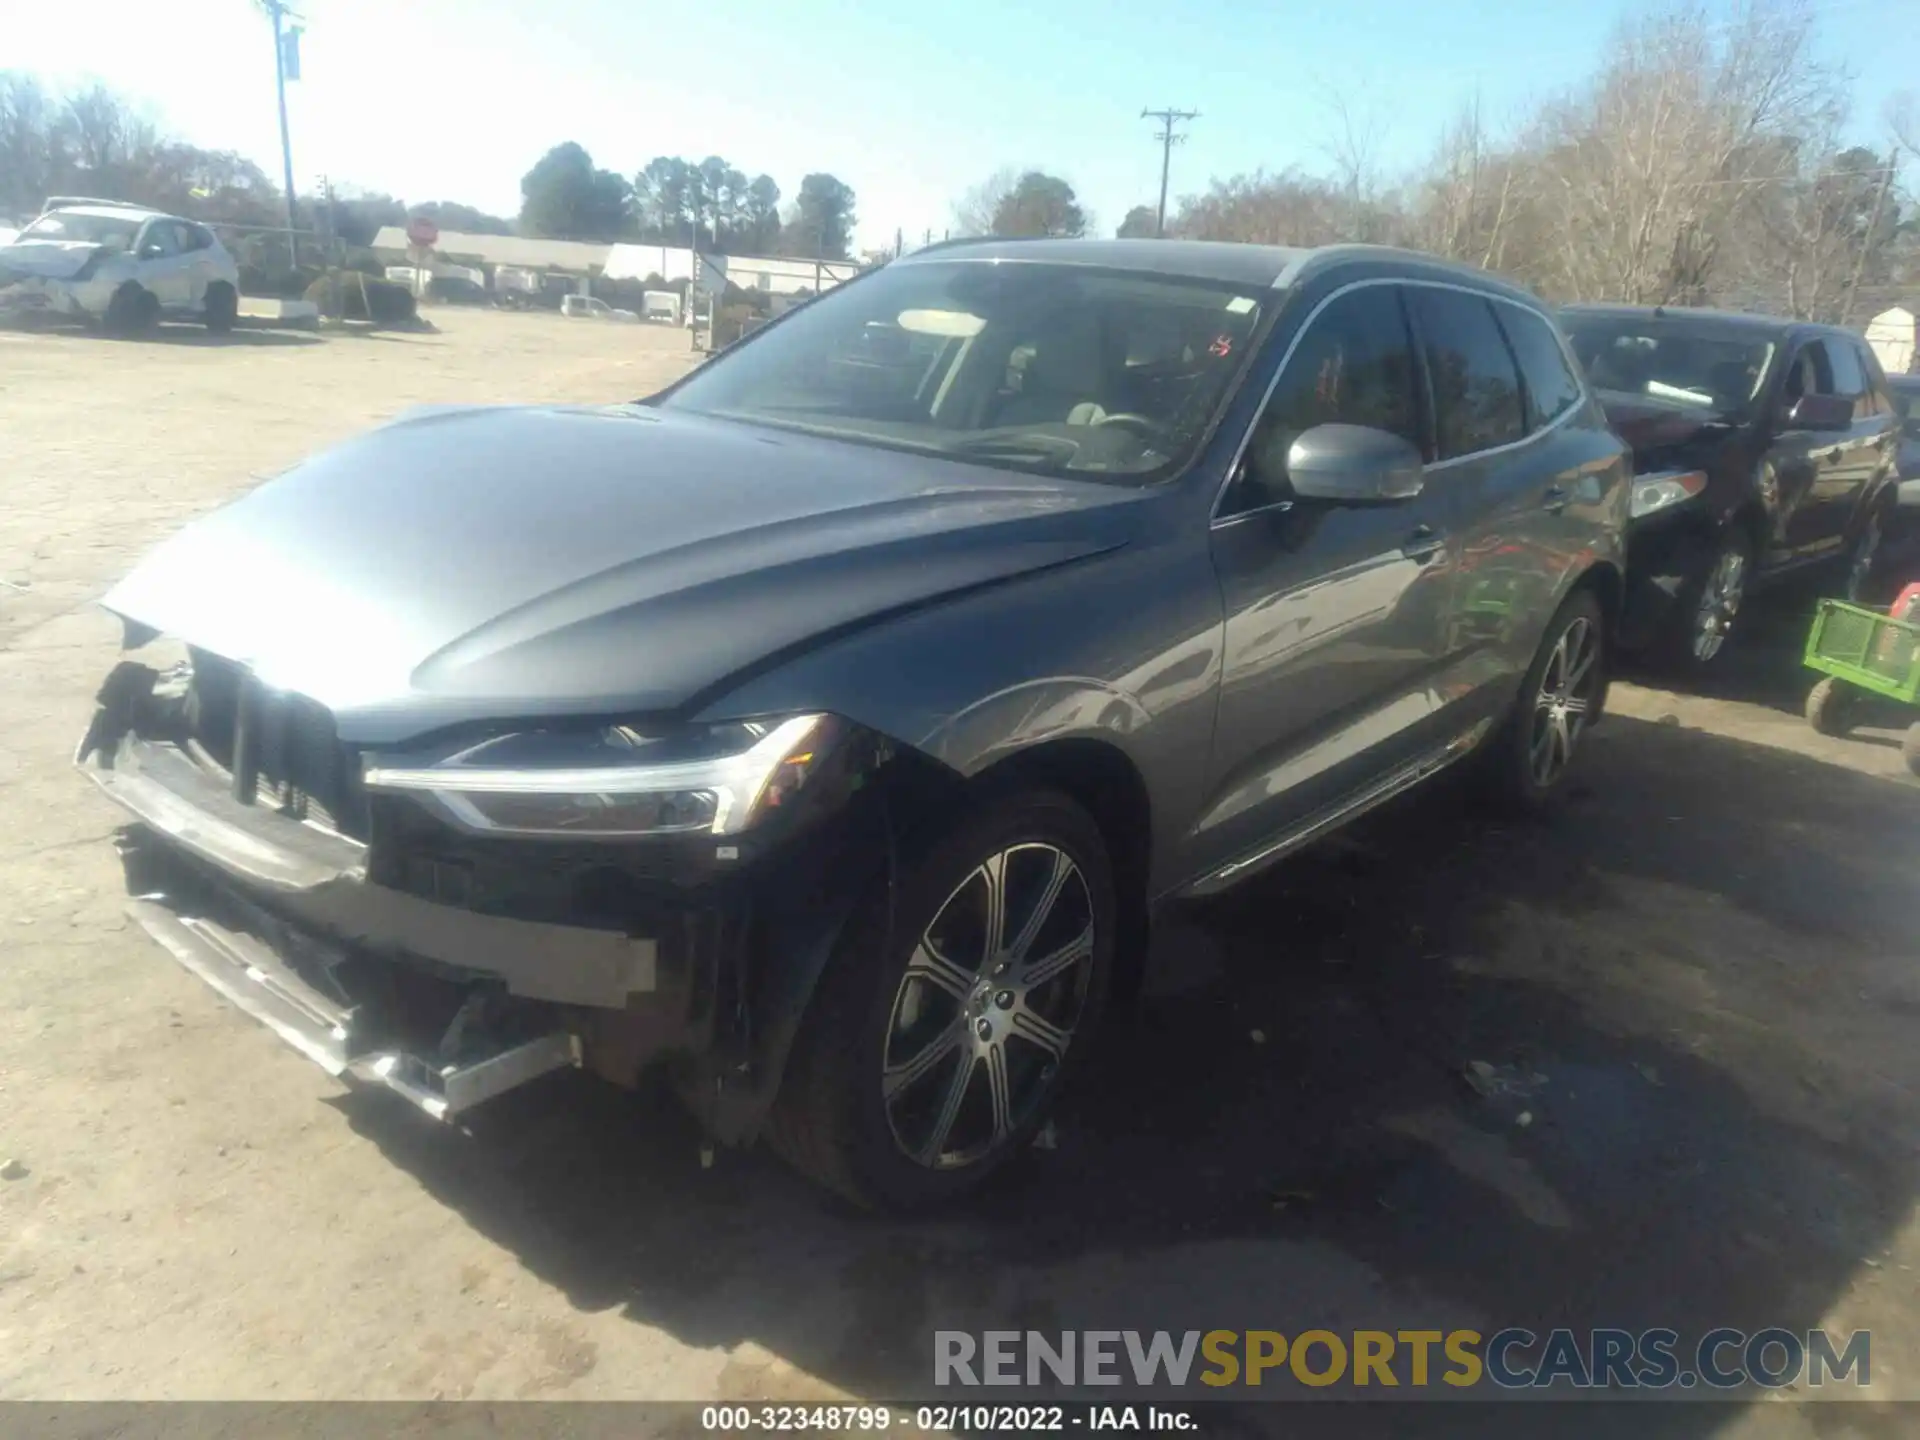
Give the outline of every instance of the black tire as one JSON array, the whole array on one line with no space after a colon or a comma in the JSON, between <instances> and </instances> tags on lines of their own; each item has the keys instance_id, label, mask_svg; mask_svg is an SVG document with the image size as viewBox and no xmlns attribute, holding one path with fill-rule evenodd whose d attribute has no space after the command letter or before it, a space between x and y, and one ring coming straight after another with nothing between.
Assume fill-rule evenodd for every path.
<instances>
[{"instance_id":1,"label":"black tire","mask_svg":"<svg viewBox=\"0 0 1920 1440\"><path fill-rule=\"evenodd\" d=\"M159 309L157 297L134 282L129 281L118 289L111 298L102 322L107 332L117 335L135 335L151 329L158 319Z\"/></svg>"},{"instance_id":2,"label":"black tire","mask_svg":"<svg viewBox=\"0 0 1920 1440\"><path fill-rule=\"evenodd\" d=\"M1858 721L1859 696L1852 687L1832 676L1823 678L1812 687L1805 703L1805 716L1811 728L1819 734L1834 737L1845 737Z\"/></svg>"},{"instance_id":3,"label":"black tire","mask_svg":"<svg viewBox=\"0 0 1920 1440\"><path fill-rule=\"evenodd\" d=\"M1583 588L1570 593L1550 622L1509 715L1483 748L1478 762L1484 795L1503 811L1524 813L1542 811L1556 799L1582 737L1603 712L1608 682L1609 647L1604 613L1594 592ZM1581 709L1563 711L1545 702L1549 694L1579 702ZM1543 744L1557 761L1549 767L1541 765ZM1570 685L1563 678L1570 661L1573 672Z\"/></svg>"},{"instance_id":4,"label":"black tire","mask_svg":"<svg viewBox=\"0 0 1920 1440\"><path fill-rule=\"evenodd\" d=\"M1719 669L1730 646L1754 571L1755 550L1751 537L1737 522L1722 533L1695 573L1689 576L1678 592L1656 652L1664 669L1683 675L1700 675ZM1711 596L1714 615L1710 621L1707 613Z\"/></svg>"},{"instance_id":5,"label":"black tire","mask_svg":"<svg viewBox=\"0 0 1920 1440\"><path fill-rule=\"evenodd\" d=\"M238 296L234 288L224 282L216 282L208 286L204 301L204 322L208 333L225 335L233 330L238 315Z\"/></svg>"},{"instance_id":6,"label":"black tire","mask_svg":"<svg viewBox=\"0 0 1920 1440\"><path fill-rule=\"evenodd\" d=\"M1875 596L1886 523L1885 507L1878 504L1863 518L1859 529L1850 541L1845 556L1840 598L1854 604L1869 605Z\"/></svg>"},{"instance_id":7,"label":"black tire","mask_svg":"<svg viewBox=\"0 0 1920 1440\"><path fill-rule=\"evenodd\" d=\"M1110 863L1100 831L1079 804L1052 790L1026 790L985 800L904 857L890 898L884 886L862 906L811 1001L767 1126L768 1142L793 1168L862 1206L895 1211L923 1209L970 1193L1027 1146L1093 1043L1112 975L1117 909ZM978 949L965 921L985 915L985 868L1003 856L1003 933L1024 926L1057 862L1050 855L1066 856L1080 880L1061 879L1049 919L1032 938L1029 954L1051 958L1079 951L1081 913L1090 928L1085 954L1010 1003L1022 967L959 964L954 990L926 978L949 953L967 962ZM1025 1033L1036 1017L1064 1021L1069 1040L1057 1058ZM975 1135L985 1123L991 1144L972 1159L953 1137ZM890 1060L896 1073L911 1074L888 1100L882 1086ZM918 1032L921 1043L895 1047Z\"/></svg>"},{"instance_id":8,"label":"black tire","mask_svg":"<svg viewBox=\"0 0 1920 1440\"><path fill-rule=\"evenodd\" d=\"M1920 777L1920 722L1909 726L1903 737L1902 746L1903 756L1911 773Z\"/></svg>"}]
</instances>

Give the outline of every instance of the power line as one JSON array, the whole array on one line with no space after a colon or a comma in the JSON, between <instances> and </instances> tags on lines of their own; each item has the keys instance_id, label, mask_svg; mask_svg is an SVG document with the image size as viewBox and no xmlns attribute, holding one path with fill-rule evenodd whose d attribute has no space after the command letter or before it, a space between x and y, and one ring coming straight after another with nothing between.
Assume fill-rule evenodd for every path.
<instances>
[{"instance_id":1,"label":"power line","mask_svg":"<svg viewBox=\"0 0 1920 1440\"><path fill-rule=\"evenodd\" d=\"M1171 148L1174 144L1182 142L1186 137L1175 133L1175 123L1197 119L1200 112L1168 108L1159 110L1143 109L1140 118L1153 118L1162 122L1158 137L1163 151L1163 159L1158 208L1156 215L1156 238L1163 238L1165 220Z\"/></svg>"}]
</instances>

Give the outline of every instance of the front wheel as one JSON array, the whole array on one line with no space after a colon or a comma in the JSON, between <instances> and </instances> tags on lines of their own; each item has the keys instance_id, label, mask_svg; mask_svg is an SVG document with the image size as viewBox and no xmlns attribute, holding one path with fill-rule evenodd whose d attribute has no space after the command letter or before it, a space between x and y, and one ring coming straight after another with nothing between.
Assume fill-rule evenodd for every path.
<instances>
[{"instance_id":1,"label":"front wheel","mask_svg":"<svg viewBox=\"0 0 1920 1440\"><path fill-rule=\"evenodd\" d=\"M1547 806L1560 789L1581 740L1604 704L1607 680L1607 650L1604 614L1593 592L1583 589L1568 596L1554 616L1523 682L1513 709L1482 754L1483 775L1494 800L1509 809L1534 810Z\"/></svg>"},{"instance_id":2,"label":"front wheel","mask_svg":"<svg viewBox=\"0 0 1920 1440\"><path fill-rule=\"evenodd\" d=\"M1753 567L1754 553L1751 541L1739 529L1728 530L1709 562L1680 589L1663 648L1671 669L1697 674L1713 668L1726 652L1743 605Z\"/></svg>"},{"instance_id":3,"label":"front wheel","mask_svg":"<svg viewBox=\"0 0 1920 1440\"><path fill-rule=\"evenodd\" d=\"M109 334L122 336L138 334L150 329L157 323L159 316L158 298L137 284L130 281L122 285L111 297L102 321L103 327Z\"/></svg>"},{"instance_id":4,"label":"front wheel","mask_svg":"<svg viewBox=\"0 0 1920 1440\"><path fill-rule=\"evenodd\" d=\"M1820 680L1810 691L1805 704L1805 718L1816 733L1832 737L1845 737L1856 723L1858 695L1851 687L1831 675Z\"/></svg>"},{"instance_id":5,"label":"front wheel","mask_svg":"<svg viewBox=\"0 0 1920 1440\"><path fill-rule=\"evenodd\" d=\"M1872 596L1883 533L1881 512L1876 508L1865 517L1847 552L1847 567L1843 583L1842 598L1852 604L1865 604Z\"/></svg>"},{"instance_id":6,"label":"front wheel","mask_svg":"<svg viewBox=\"0 0 1920 1440\"><path fill-rule=\"evenodd\" d=\"M768 1140L783 1158L813 1179L868 1207L898 1210L922 1208L971 1191L1030 1142L1070 1073L1083 1060L1105 1005L1115 945L1116 901L1107 851L1097 826L1074 801L1056 792L1036 789L1005 796L977 808L905 863L892 891L870 898L822 980L795 1046L769 1125Z\"/></svg>"}]
</instances>

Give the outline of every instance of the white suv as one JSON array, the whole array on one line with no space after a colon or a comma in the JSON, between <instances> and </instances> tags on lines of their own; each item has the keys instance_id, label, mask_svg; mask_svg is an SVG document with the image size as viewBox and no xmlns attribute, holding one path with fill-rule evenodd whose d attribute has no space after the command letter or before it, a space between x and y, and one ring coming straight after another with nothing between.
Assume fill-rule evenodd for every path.
<instances>
[{"instance_id":1,"label":"white suv","mask_svg":"<svg viewBox=\"0 0 1920 1440\"><path fill-rule=\"evenodd\" d=\"M49 199L43 213L0 250L0 315L39 312L85 319L122 333L145 329L163 316L201 318L211 332L230 331L237 314L239 290L237 264L209 228L198 223L123 202L57 197Z\"/></svg>"}]
</instances>

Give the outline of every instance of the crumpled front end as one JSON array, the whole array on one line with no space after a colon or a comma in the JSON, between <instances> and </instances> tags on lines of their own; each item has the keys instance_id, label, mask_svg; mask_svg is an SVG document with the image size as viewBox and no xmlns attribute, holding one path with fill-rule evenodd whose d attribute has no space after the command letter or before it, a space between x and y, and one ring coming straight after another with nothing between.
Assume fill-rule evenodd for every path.
<instances>
[{"instance_id":1,"label":"crumpled front end","mask_svg":"<svg viewBox=\"0 0 1920 1440\"><path fill-rule=\"evenodd\" d=\"M37 314L81 318L102 316L123 274L117 273L116 252L104 247L83 244L42 242L0 247L0 314L15 317Z\"/></svg>"},{"instance_id":2,"label":"crumpled front end","mask_svg":"<svg viewBox=\"0 0 1920 1440\"><path fill-rule=\"evenodd\" d=\"M13 272L0 265L0 314L16 318L38 314L77 319L102 316L111 291L101 294L102 287L93 281L61 279Z\"/></svg>"},{"instance_id":3,"label":"crumpled front end","mask_svg":"<svg viewBox=\"0 0 1920 1440\"><path fill-rule=\"evenodd\" d=\"M843 758L847 786L821 783L772 831L718 845L696 834L631 841L540 839L470 833L407 795L372 792L363 782L364 757L339 738L329 712L303 697L267 688L241 667L201 650L166 670L128 659L108 676L76 764L136 821L120 842L136 919L176 960L335 1077L391 1088L436 1118L448 1118L549 1071L579 1065L628 1085L648 1066L667 1065L716 1135L731 1142L750 1136L771 1097L792 1030L842 914L825 896L830 875L856 886L879 858L872 803L850 803L876 757L854 740Z\"/></svg>"}]
</instances>

